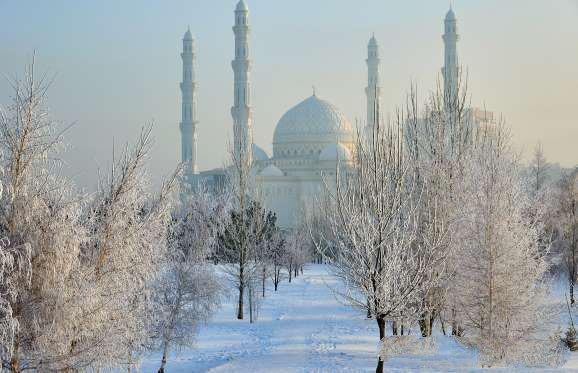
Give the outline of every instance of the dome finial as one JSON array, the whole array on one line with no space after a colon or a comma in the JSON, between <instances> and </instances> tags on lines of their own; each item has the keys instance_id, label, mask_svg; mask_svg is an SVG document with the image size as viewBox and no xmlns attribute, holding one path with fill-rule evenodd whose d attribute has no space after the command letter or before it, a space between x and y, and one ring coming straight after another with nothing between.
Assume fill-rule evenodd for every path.
<instances>
[{"instance_id":1,"label":"dome finial","mask_svg":"<svg viewBox=\"0 0 578 373\"><path fill-rule=\"evenodd\" d=\"M186 33L184 35L183 39L188 41L192 40L192 35L190 30L190 26L188 26L187 29Z\"/></svg>"},{"instance_id":2,"label":"dome finial","mask_svg":"<svg viewBox=\"0 0 578 373\"><path fill-rule=\"evenodd\" d=\"M313 96L317 97L316 96L316 89L315 85L312 85L312 90Z\"/></svg>"},{"instance_id":3,"label":"dome finial","mask_svg":"<svg viewBox=\"0 0 578 373\"><path fill-rule=\"evenodd\" d=\"M236 10L237 11L247 12L248 11L248 7L244 1L245 0L241 0L237 3Z\"/></svg>"},{"instance_id":4,"label":"dome finial","mask_svg":"<svg viewBox=\"0 0 578 373\"><path fill-rule=\"evenodd\" d=\"M373 32L372 31L372 35L369 41L369 42L368 46L371 47L377 47L377 41L375 37L375 33Z\"/></svg>"},{"instance_id":5,"label":"dome finial","mask_svg":"<svg viewBox=\"0 0 578 373\"><path fill-rule=\"evenodd\" d=\"M450 1L450 7L446 15L446 20L448 20L452 21L456 20L456 17L453 8L453 1Z\"/></svg>"}]
</instances>

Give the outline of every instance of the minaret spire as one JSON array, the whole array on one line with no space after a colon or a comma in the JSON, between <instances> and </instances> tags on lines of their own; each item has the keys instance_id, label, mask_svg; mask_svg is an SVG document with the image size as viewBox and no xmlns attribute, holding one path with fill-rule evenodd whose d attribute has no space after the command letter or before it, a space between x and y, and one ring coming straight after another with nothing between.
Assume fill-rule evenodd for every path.
<instances>
[{"instance_id":1,"label":"minaret spire","mask_svg":"<svg viewBox=\"0 0 578 373\"><path fill-rule=\"evenodd\" d=\"M243 0L240 0L236 6L235 15L235 23L233 30L235 37L235 58L232 62L232 67L234 74L234 105L231 110L234 123L234 152L235 162L252 163L252 121L251 98L251 89L250 80L251 62L249 58L249 37L250 33L249 18L249 11L247 6Z\"/></svg>"},{"instance_id":2,"label":"minaret spire","mask_svg":"<svg viewBox=\"0 0 578 373\"><path fill-rule=\"evenodd\" d=\"M379 48L377 41L373 33L369 41L368 48L368 56L366 61L368 69L368 84L365 90L367 98L367 125L366 132L368 136L373 133L373 129L378 119L376 116L381 105L380 65Z\"/></svg>"},{"instance_id":3,"label":"minaret spire","mask_svg":"<svg viewBox=\"0 0 578 373\"><path fill-rule=\"evenodd\" d=\"M459 70L459 66L457 50L457 43L459 40L459 36L457 32L457 20L452 6L450 4L450 8L446 15L444 23L444 33L443 38L445 50L444 53L444 67L442 68L442 72L444 80L444 97L446 105L455 102L458 88Z\"/></svg>"},{"instance_id":4,"label":"minaret spire","mask_svg":"<svg viewBox=\"0 0 578 373\"><path fill-rule=\"evenodd\" d=\"M183 38L183 50L181 54L183 70L182 71L182 81L180 85L182 96L182 117L180 125L181 137L182 162L185 166L184 174L185 178L191 179L191 176L197 174L197 147L196 149L197 138L196 127L198 122L197 117L197 109L196 86L194 66L195 61L194 46L194 42L189 27Z\"/></svg>"}]
</instances>

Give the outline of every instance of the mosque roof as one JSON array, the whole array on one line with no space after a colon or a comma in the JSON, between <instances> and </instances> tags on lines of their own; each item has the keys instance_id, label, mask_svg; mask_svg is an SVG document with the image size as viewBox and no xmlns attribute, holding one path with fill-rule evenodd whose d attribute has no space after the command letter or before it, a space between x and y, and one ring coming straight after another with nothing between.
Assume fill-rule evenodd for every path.
<instances>
[{"instance_id":1,"label":"mosque roof","mask_svg":"<svg viewBox=\"0 0 578 373\"><path fill-rule=\"evenodd\" d=\"M324 142L336 142L344 137L351 142L353 132L351 124L341 112L333 105L314 94L287 111L280 119L276 127L273 140L274 144L290 143L309 142L314 138Z\"/></svg>"}]
</instances>

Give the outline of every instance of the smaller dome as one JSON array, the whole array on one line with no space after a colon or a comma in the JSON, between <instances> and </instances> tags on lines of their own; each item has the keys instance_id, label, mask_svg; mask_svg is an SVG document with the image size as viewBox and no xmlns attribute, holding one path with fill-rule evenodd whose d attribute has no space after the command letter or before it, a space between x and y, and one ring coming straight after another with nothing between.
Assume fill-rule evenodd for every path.
<instances>
[{"instance_id":1,"label":"smaller dome","mask_svg":"<svg viewBox=\"0 0 578 373\"><path fill-rule=\"evenodd\" d=\"M446 15L445 20L448 21L455 21L456 19L455 13L454 12L452 8L450 8Z\"/></svg>"},{"instance_id":2,"label":"smaller dome","mask_svg":"<svg viewBox=\"0 0 578 373\"><path fill-rule=\"evenodd\" d=\"M349 150L343 145L339 143L334 143L336 144L331 144L325 147L322 151L319 156L319 161L338 161L336 160L345 161L351 161L351 154Z\"/></svg>"},{"instance_id":3,"label":"smaller dome","mask_svg":"<svg viewBox=\"0 0 578 373\"><path fill-rule=\"evenodd\" d=\"M248 11L248 8L244 0L240 0L237 5L236 7L236 11Z\"/></svg>"},{"instance_id":4,"label":"smaller dome","mask_svg":"<svg viewBox=\"0 0 578 373\"><path fill-rule=\"evenodd\" d=\"M253 160L260 161L264 161L269 160L269 156L268 155L262 148L255 144L252 144L252 154Z\"/></svg>"},{"instance_id":5,"label":"smaller dome","mask_svg":"<svg viewBox=\"0 0 578 373\"><path fill-rule=\"evenodd\" d=\"M279 168L274 165L269 165L259 173L260 176L271 177L280 177L284 176L284 173Z\"/></svg>"}]
</instances>

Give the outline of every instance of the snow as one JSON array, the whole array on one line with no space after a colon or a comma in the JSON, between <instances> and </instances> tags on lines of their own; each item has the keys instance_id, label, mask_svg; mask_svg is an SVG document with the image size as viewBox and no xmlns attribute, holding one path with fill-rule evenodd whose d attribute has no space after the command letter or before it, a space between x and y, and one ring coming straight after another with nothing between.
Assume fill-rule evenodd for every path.
<instances>
[{"instance_id":1,"label":"snow","mask_svg":"<svg viewBox=\"0 0 578 373\"><path fill-rule=\"evenodd\" d=\"M364 372L375 371L378 334L375 321L366 319L363 313L337 301L330 290L341 286L324 265L309 265L303 274L291 283L282 282L277 293L269 289L262 305L258 322L252 325L247 320L239 321L235 319L235 293L231 292L230 297L213 319L199 331L196 348L169 355L166 372L177 372ZM476 352L459 345L452 337L437 335L433 338L437 347L421 356L401 356L387 360L385 368L386 372L472 372L479 371ZM160 355L156 354L145 359L140 368L143 372L156 372L160 364ZM578 372L578 354L572 354L563 369L533 370L537 372L550 371ZM496 372L512 372L516 369L495 369ZM527 368L518 372L528 372Z\"/></svg>"}]
</instances>

